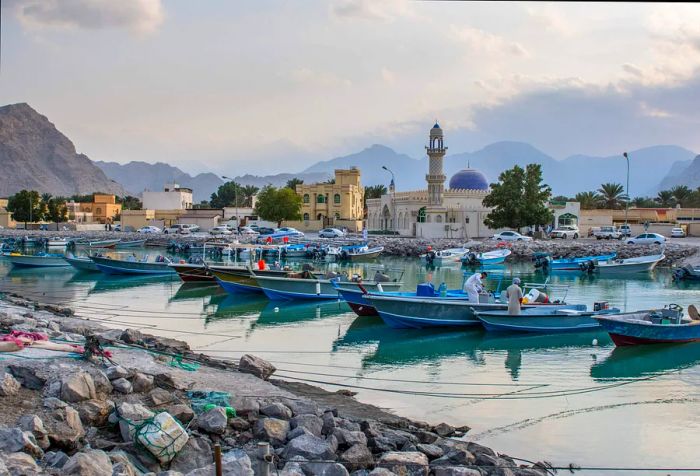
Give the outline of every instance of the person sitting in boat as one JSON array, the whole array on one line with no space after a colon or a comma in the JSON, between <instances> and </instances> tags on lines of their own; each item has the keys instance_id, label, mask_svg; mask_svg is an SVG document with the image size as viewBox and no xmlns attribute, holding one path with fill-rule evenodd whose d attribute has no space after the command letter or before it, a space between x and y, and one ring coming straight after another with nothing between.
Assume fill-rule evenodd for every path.
<instances>
[{"instance_id":1,"label":"person sitting in boat","mask_svg":"<svg viewBox=\"0 0 700 476\"><path fill-rule=\"evenodd\" d=\"M483 291L483 279L487 277L487 272L477 272L466 280L463 288L464 292L468 294L468 302L479 303L479 293Z\"/></svg>"},{"instance_id":2,"label":"person sitting in boat","mask_svg":"<svg viewBox=\"0 0 700 476\"><path fill-rule=\"evenodd\" d=\"M519 278L514 278L511 285L506 289L506 295L508 302L508 315L519 315L521 310L521 304L523 297L523 291L520 286L520 282L521 282Z\"/></svg>"},{"instance_id":3,"label":"person sitting in boat","mask_svg":"<svg viewBox=\"0 0 700 476\"><path fill-rule=\"evenodd\" d=\"M135 255L134 254L130 254L132 255L128 256L127 261L132 262L136 262L137 260Z\"/></svg>"}]
</instances>

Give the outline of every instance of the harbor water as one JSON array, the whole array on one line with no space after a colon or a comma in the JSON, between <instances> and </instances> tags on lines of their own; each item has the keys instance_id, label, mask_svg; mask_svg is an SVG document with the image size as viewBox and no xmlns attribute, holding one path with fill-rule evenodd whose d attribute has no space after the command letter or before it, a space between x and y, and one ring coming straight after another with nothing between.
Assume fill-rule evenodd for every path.
<instances>
[{"instance_id":1,"label":"harbor water","mask_svg":"<svg viewBox=\"0 0 700 476\"><path fill-rule=\"evenodd\" d=\"M356 317L344 302L333 301L305 303L270 302L261 296L229 296L216 285L184 284L174 277L112 277L96 273L79 273L71 269L11 269L9 263L0 260L0 291L17 293L42 302L70 305L78 316L121 328L139 328L144 332L186 340L193 349L221 358L238 359L243 353L254 353L277 365L277 377L316 385L332 391L344 388L357 392L357 398L417 420L472 426L467 437L515 457L548 461L559 467L574 463L583 467L649 467L688 468L698 466L697 443L700 437L700 344L662 345L616 348L604 332L557 335L488 334L481 330L390 329L377 317ZM685 307L698 302L700 283L673 283L668 270L659 269L649 276L604 278L573 273L553 274L549 282L570 286L552 297L590 305L595 301L605 301L624 310L658 308L673 302ZM464 269L455 264L429 270L416 259L385 258L373 264L354 264L342 270L372 275L379 262L392 274L402 270L406 290L414 290L417 283L431 280L436 286L445 281L450 288L461 287ZM547 277L525 263L489 268L488 288L505 288L516 275L526 282L543 282ZM605 469L582 474L608 474Z\"/></svg>"}]
</instances>

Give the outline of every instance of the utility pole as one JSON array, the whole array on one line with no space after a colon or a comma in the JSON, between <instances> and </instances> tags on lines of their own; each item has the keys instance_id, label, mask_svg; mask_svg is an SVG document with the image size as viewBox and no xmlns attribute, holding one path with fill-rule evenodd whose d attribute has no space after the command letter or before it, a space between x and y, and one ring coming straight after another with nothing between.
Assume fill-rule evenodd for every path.
<instances>
[{"instance_id":1,"label":"utility pole","mask_svg":"<svg viewBox=\"0 0 700 476\"><path fill-rule=\"evenodd\" d=\"M395 187L396 187L394 174L387 166L382 166L382 170L383 169L387 171L391 174L391 182L393 186L391 187L392 199L392 231L397 232L397 225L396 221L397 219L396 214L395 191Z\"/></svg>"},{"instance_id":2,"label":"utility pole","mask_svg":"<svg viewBox=\"0 0 700 476\"><path fill-rule=\"evenodd\" d=\"M627 197L625 211L625 222L626 230L629 230L628 225L628 212L630 199L629 190L629 177L630 169L629 158L627 152L624 152L623 155L626 160L627 164L626 190Z\"/></svg>"}]
</instances>

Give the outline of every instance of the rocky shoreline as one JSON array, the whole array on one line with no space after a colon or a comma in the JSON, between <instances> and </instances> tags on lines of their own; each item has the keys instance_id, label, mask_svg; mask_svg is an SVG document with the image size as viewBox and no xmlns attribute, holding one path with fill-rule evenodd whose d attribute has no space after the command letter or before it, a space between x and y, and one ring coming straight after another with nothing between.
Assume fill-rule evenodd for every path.
<instances>
[{"instance_id":1,"label":"rocky shoreline","mask_svg":"<svg viewBox=\"0 0 700 476\"><path fill-rule=\"evenodd\" d=\"M545 462L527 466L463 437L469 428L412 421L356 401L348 391L330 392L306 385L270 379L276 370L272 364L249 354L236 363L194 353L185 342L141 333L133 329L110 329L96 323L72 317L71 309L37 303L15 295L5 295L0 303L0 332L40 339L16 352L0 354L0 475L99 475L202 476L215 474L214 455L220 449L224 475L335 476L388 476L395 475L428 476L545 475L551 472ZM54 346L76 345L82 347L68 353L38 345L43 333ZM222 399L215 404L202 405L201 397ZM0 343L12 346L12 338Z\"/></svg>"}]
</instances>

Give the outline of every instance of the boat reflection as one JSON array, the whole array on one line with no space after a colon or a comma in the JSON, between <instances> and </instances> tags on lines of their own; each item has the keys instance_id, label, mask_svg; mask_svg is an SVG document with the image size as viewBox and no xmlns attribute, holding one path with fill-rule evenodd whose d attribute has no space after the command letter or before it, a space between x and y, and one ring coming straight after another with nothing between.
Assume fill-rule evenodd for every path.
<instances>
[{"instance_id":1,"label":"boat reflection","mask_svg":"<svg viewBox=\"0 0 700 476\"><path fill-rule=\"evenodd\" d=\"M180 283L179 278L176 273L174 276L166 275L131 276L109 275L99 274L95 282L95 286L88 293L93 294L118 291L150 285L157 284Z\"/></svg>"},{"instance_id":2,"label":"boat reflection","mask_svg":"<svg viewBox=\"0 0 700 476\"><path fill-rule=\"evenodd\" d=\"M192 282L190 283L182 283L175 293L169 298L169 302L185 301L192 300L199 300L203 298L218 296L226 297L228 294L219 286L215 283L202 283Z\"/></svg>"},{"instance_id":3,"label":"boat reflection","mask_svg":"<svg viewBox=\"0 0 700 476\"><path fill-rule=\"evenodd\" d=\"M256 319L269 302L265 296L260 294L249 294L231 295L224 292L223 298L218 303L212 302L213 305L205 307L207 314L205 321L207 323L228 319Z\"/></svg>"},{"instance_id":4,"label":"boat reflection","mask_svg":"<svg viewBox=\"0 0 700 476\"><path fill-rule=\"evenodd\" d=\"M258 318L253 327L286 325L302 323L308 321L340 315L353 312L345 301L305 302L273 302L267 301L267 305L262 309Z\"/></svg>"},{"instance_id":5,"label":"boat reflection","mask_svg":"<svg viewBox=\"0 0 700 476\"><path fill-rule=\"evenodd\" d=\"M662 344L616 347L606 359L592 366L590 374L595 379L603 380L607 379L636 378L689 368L700 363L700 342L680 344Z\"/></svg>"}]
</instances>

